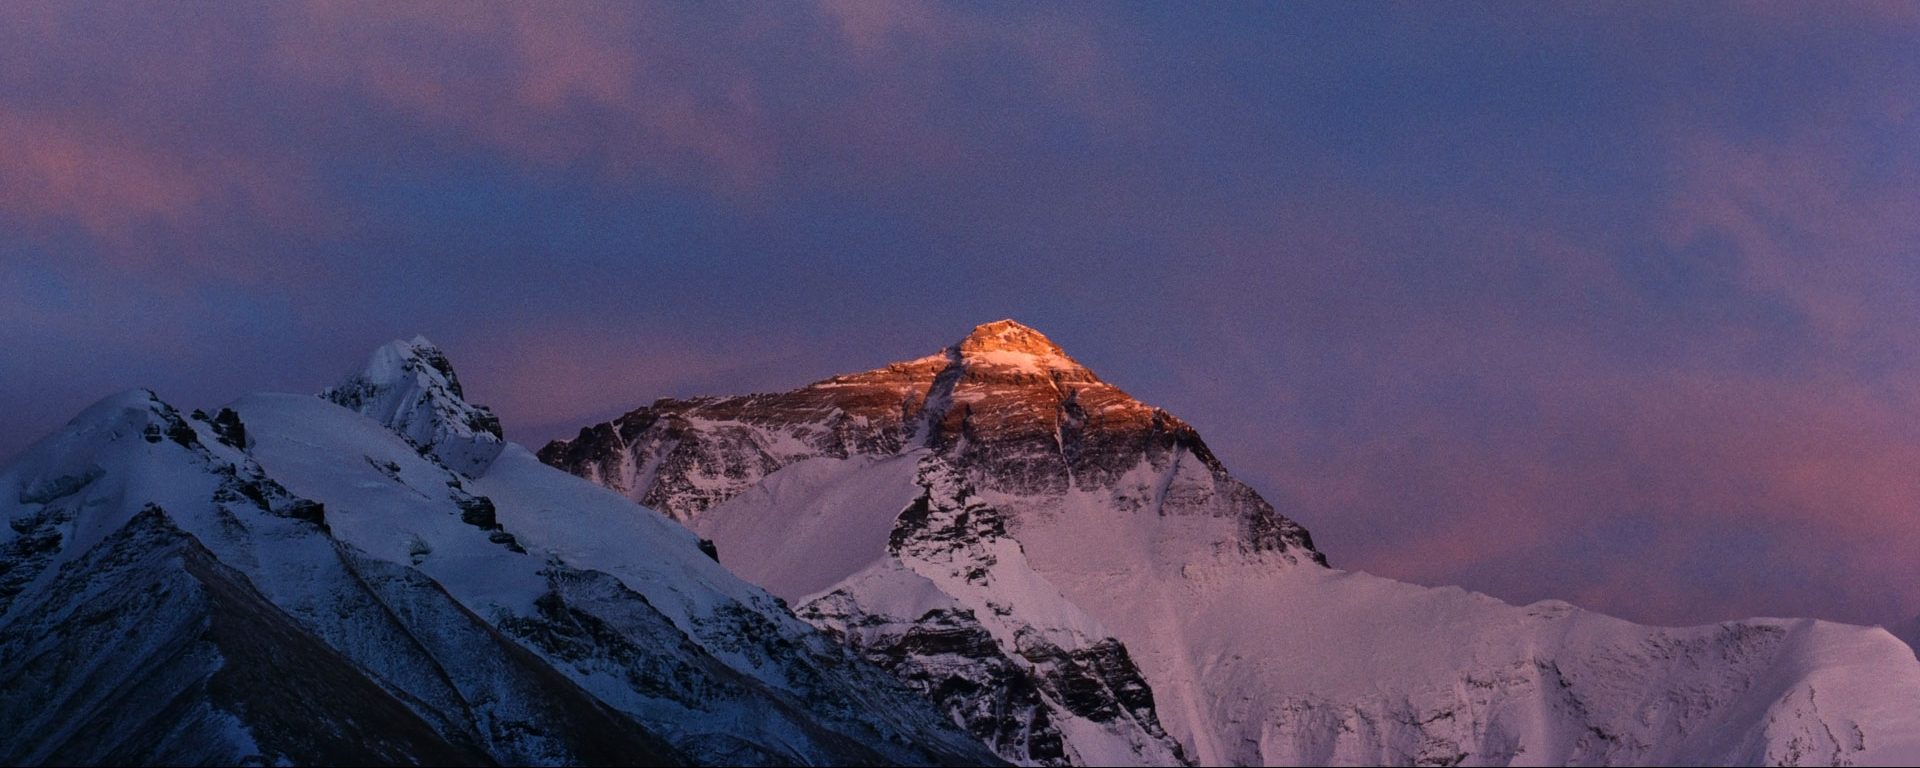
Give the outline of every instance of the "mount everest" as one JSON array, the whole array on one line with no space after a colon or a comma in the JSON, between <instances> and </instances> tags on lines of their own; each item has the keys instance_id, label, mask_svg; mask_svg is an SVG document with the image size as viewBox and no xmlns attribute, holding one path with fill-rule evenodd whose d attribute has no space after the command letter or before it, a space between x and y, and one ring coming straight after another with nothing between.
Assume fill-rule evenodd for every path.
<instances>
[{"instance_id":1,"label":"mount everest","mask_svg":"<svg viewBox=\"0 0 1920 768\"><path fill-rule=\"evenodd\" d=\"M1539 765L1570 764L1885 764L1920 759L1920 663L1887 631L1806 620L1761 619L1681 629L1639 626L1551 601L1518 607L1455 588L1425 588L1330 568L1305 531L1232 477L1187 424L1110 386L1032 328L1000 320L936 354L775 394L660 401L542 449L540 458L668 514L716 543L720 562L796 606L797 613L922 692L1007 761L1035 765L1312 764Z\"/></svg>"}]
</instances>

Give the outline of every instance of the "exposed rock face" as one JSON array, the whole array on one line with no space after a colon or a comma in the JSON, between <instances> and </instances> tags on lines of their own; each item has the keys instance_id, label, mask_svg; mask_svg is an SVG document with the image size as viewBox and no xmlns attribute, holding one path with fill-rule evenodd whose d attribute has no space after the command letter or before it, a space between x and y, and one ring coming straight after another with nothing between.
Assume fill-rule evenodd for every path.
<instances>
[{"instance_id":1,"label":"exposed rock face","mask_svg":"<svg viewBox=\"0 0 1920 768\"><path fill-rule=\"evenodd\" d=\"M300 395L252 395L213 415L186 417L145 390L107 398L0 470L0 699L0 762L11 764L982 764L994 757L903 684L791 615L775 598L728 573L680 525L540 463L519 446L483 447L499 438L464 400L444 359L418 340L387 347L371 367L400 377L364 374L326 400Z\"/></svg>"},{"instance_id":2,"label":"exposed rock face","mask_svg":"<svg viewBox=\"0 0 1920 768\"><path fill-rule=\"evenodd\" d=\"M891 617L864 613L848 592L836 592L803 607L801 615L839 637L863 657L901 678L1003 757L1020 764L1057 765L1067 762L1063 734L1050 720L1049 709L1040 694L1040 678L1003 653L993 637L968 610L953 608L934 609L909 623L896 623Z\"/></svg>"},{"instance_id":3,"label":"exposed rock face","mask_svg":"<svg viewBox=\"0 0 1920 768\"><path fill-rule=\"evenodd\" d=\"M1018 544L1008 538L1002 513L974 500L969 489L933 462L922 468L923 495L901 513L890 535L889 559L801 607L800 615L830 632L940 705L952 718L1011 762L1036 765L1069 765L1121 758L1132 764L1170 764L1184 762L1179 746L1168 738L1157 717L1151 692L1122 646L1053 595L1009 594L992 599L1003 584L1018 585L1031 576ZM1067 623L1033 622L1031 616L1062 613ZM898 610L902 601L931 606L922 613Z\"/></svg>"},{"instance_id":4,"label":"exposed rock face","mask_svg":"<svg viewBox=\"0 0 1920 768\"><path fill-rule=\"evenodd\" d=\"M1189 425L1110 386L1032 329L1007 321L986 324L937 354L776 394L660 401L541 450L541 459L666 512L716 543L723 563L798 606L799 614L920 691L1004 758L1020 764L1847 764L1920 758L1920 663L1886 632L1810 621L1759 620L1685 629L1646 628L1549 602L1519 608L1453 588L1431 589L1330 569L1305 532L1228 474Z\"/></svg>"},{"instance_id":5,"label":"exposed rock face","mask_svg":"<svg viewBox=\"0 0 1920 768\"><path fill-rule=\"evenodd\" d=\"M598 483L681 520L689 520L788 465L809 458L892 454L927 449L985 491L1029 495L1055 495L1075 491L1109 492L1122 507L1152 506L1159 514L1228 516L1240 525L1239 549L1324 562L1305 529L1280 515L1248 487L1231 477L1189 425L1161 409L1148 407L1100 379L1041 334L1009 319L976 327L963 341L936 354L862 373L831 378L788 393L660 401L608 423L585 428L574 440L553 442L540 451L541 460ZM1143 490L1123 481L1144 466L1163 474L1164 487Z\"/></svg>"}]
</instances>

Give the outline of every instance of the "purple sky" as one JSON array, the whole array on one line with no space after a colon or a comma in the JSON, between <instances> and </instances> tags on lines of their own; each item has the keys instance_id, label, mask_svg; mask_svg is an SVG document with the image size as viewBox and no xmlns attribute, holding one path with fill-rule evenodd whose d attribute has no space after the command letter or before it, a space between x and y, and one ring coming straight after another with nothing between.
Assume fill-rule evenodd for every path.
<instances>
[{"instance_id":1,"label":"purple sky","mask_svg":"<svg viewBox=\"0 0 1920 768\"><path fill-rule=\"evenodd\" d=\"M1459 583L1516 601L1556 596L1638 620L1677 623L1765 613L1893 623L1920 612L1920 4L953 4L352 5L10 2L0 8L0 455L10 455L105 393L146 385L183 407L209 407L251 390L318 391L387 339L423 332L450 350L475 400L496 406L513 438L532 445L661 396L776 389L933 351L980 322L1011 316L1041 329L1110 381L1193 422L1235 472L1312 530L1335 564L1425 583Z\"/></svg>"}]
</instances>

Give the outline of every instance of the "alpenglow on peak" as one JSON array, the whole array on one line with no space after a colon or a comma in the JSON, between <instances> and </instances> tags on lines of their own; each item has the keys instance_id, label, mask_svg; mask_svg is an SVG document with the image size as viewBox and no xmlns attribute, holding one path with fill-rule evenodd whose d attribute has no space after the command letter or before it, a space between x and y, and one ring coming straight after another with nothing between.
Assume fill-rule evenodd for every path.
<instances>
[{"instance_id":1,"label":"alpenglow on peak","mask_svg":"<svg viewBox=\"0 0 1920 768\"><path fill-rule=\"evenodd\" d=\"M1064 354L1063 350L1039 331L1011 319L1003 319L979 325L972 329L960 344L961 348L982 351L1017 351L1035 354Z\"/></svg>"},{"instance_id":2,"label":"alpenglow on peak","mask_svg":"<svg viewBox=\"0 0 1920 768\"><path fill-rule=\"evenodd\" d=\"M949 349L948 356L967 362L1019 368L1084 370L1084 367L1067 355L1063 349L1038 331L1011 319L1004 319L977 326L961 341Z\"/></svg>"}]
</instances>

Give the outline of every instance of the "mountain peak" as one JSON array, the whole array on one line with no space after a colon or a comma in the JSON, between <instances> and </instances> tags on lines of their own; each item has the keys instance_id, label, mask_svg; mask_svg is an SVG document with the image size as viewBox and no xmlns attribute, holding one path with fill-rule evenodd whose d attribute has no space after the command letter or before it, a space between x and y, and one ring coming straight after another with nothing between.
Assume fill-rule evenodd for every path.
<instances>
[{"instance_id":1,"label":"mountain peak","mask_svg":"<svg viewBox=\"0 0 1920 768\"><path fill-rule=\"evenodd\" d=\"M1042 370L1053 369L1083 369L1081 365L1070 358L1063 349L1038 331L1011 319L1003 319L977 326L950 351L968 363L983 363L992 366Z\"/></svg>"},{"instance_id":2,"label":"mountain peak","mask_svg":"<svg viewBox=\"0 0 1920 768\"><path fill-rule=\"evenodd\" d=\"M1061 349L1039 331L1009 318L994 321L976 326L960 344L978 347L1027 351L1050 350L1057 352Z\"/></svg>"},{"instance_id":3,"label":"mountain peak","mask_svg":"<svg viewBox=\"0 0 1920 768\"><path fill-rule=\"evenodd\" d=\"M409 441L424 454L430 455L451 469L473 477L483 473L505 446L499 421L489 409L468 403L447 355L422 335L409 340L390 342L375 351L362 371L350 376L338 386L321 393L321 397L378 420Z\"/></svg>"},{"instance_id":4,"label":"mountain peak","mask_svg":"<svg viewBox=\"0 0 1920 768\"><path fill-rule=\"evenodd\" d=\"M454 397L464 398L464 394L454 370L445 353L423 335L416 335L410 340L395 340L377 349L361 375L368 380L396 383L419 374L437 378Z\"/></svg>"}]
</instances>

